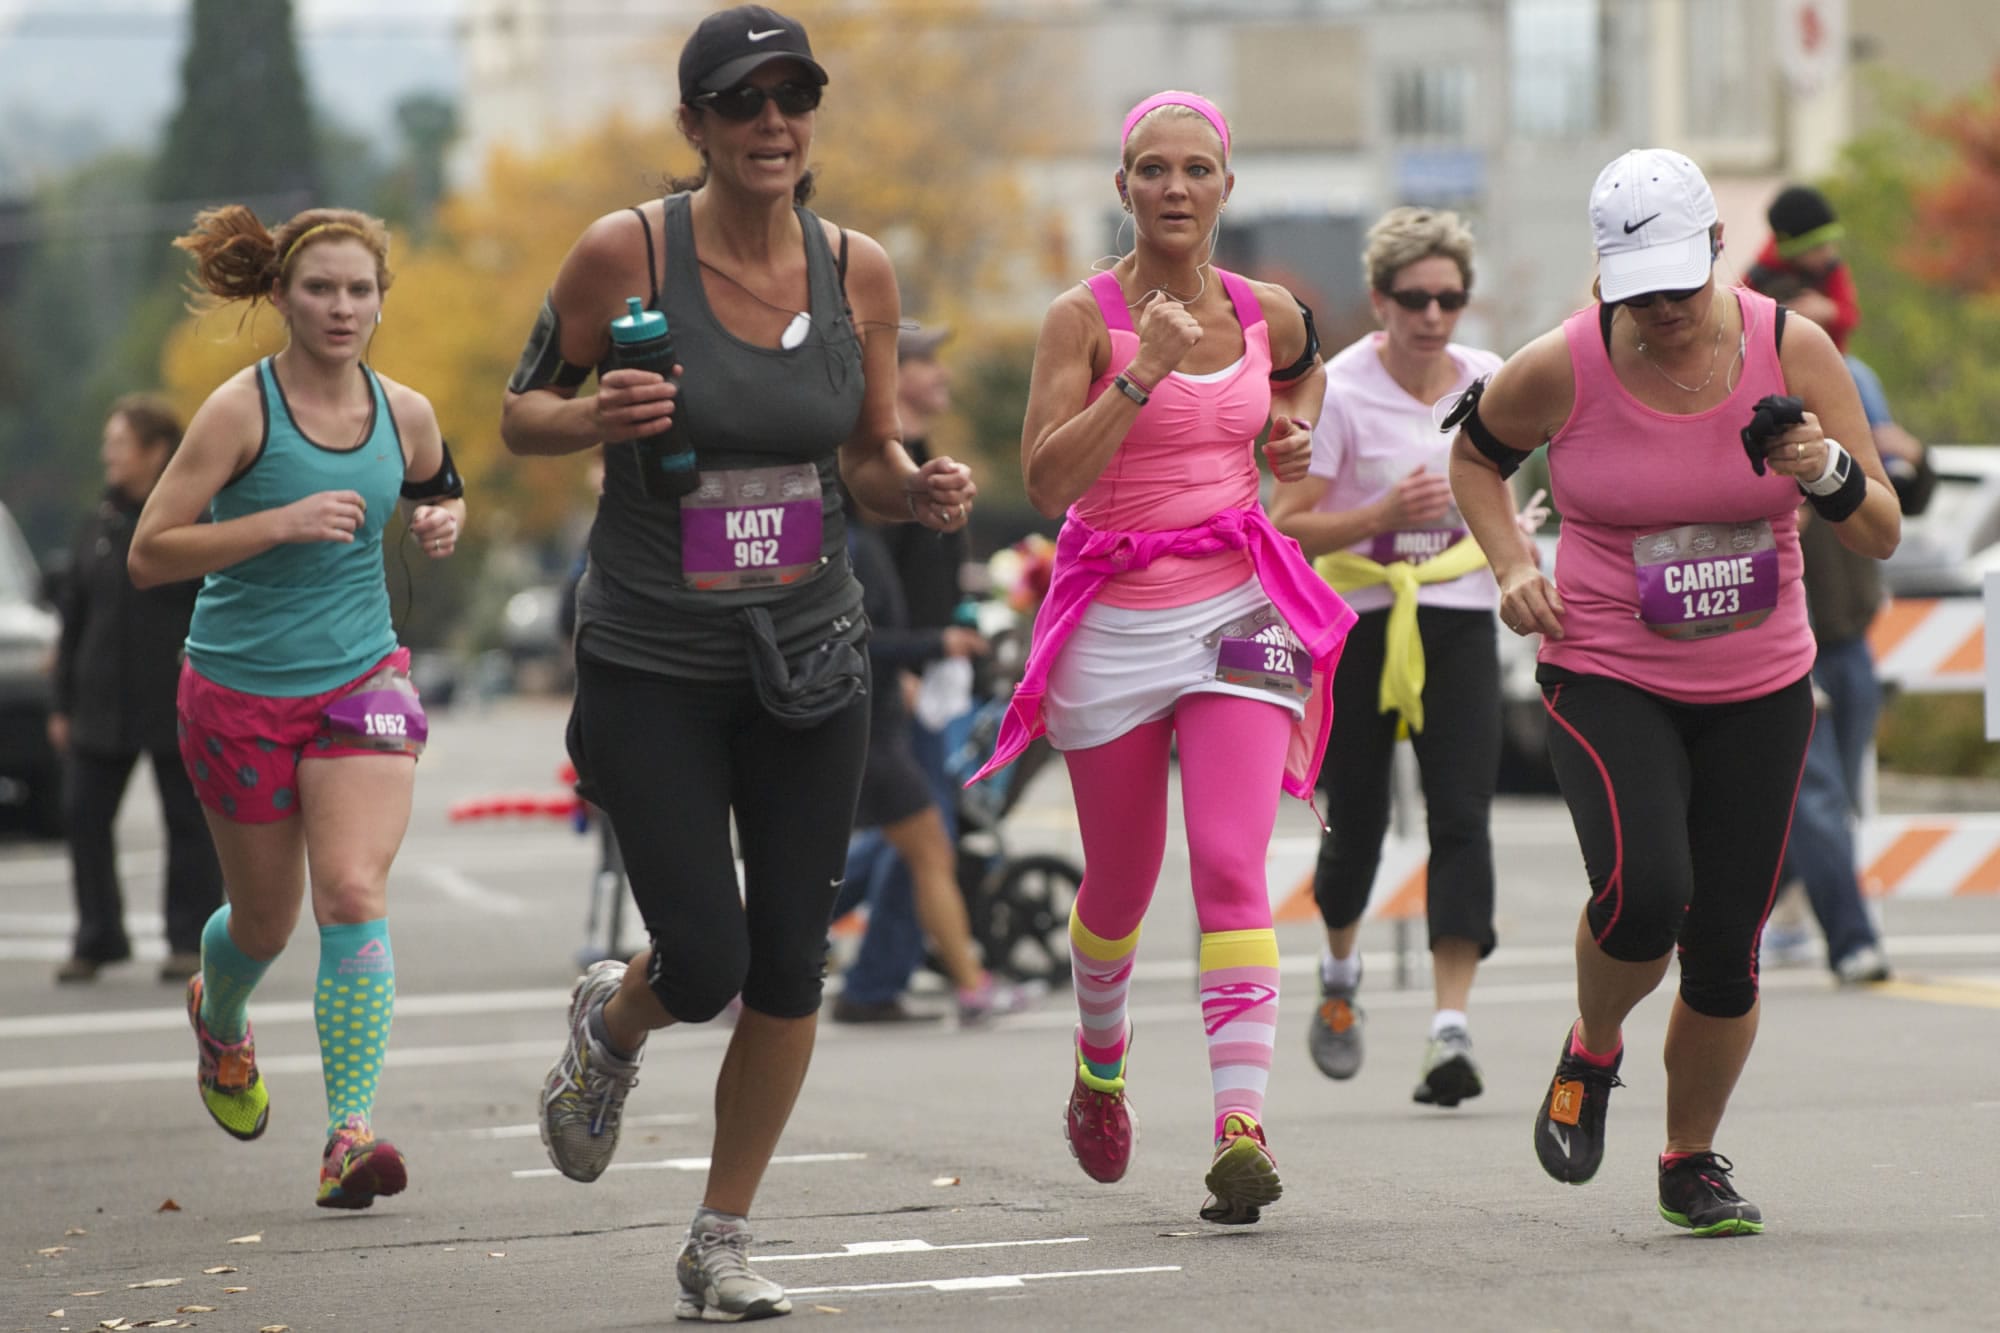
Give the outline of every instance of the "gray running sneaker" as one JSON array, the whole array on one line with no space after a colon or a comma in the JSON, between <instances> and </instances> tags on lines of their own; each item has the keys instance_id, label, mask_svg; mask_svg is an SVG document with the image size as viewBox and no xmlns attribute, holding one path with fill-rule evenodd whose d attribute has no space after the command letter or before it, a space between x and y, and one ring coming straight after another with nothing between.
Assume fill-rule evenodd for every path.
<instances>
[{"instance_id":1,"label":"gray running sneaker","mask_svg":"<svg viewBox=\"0 0 2000 1333\"><path fill-rule=\"evenodd\" d=\"M1890 981L1893 975L1888 959L1880 947L1874 943L1858 948L1839 960L1834 966L1836 980L1842 986L1860 986Z\"/></svg>"},{"instance_id":2,"label":"gray running sneaker","mask_svg":"<svg viewBox=\"0 0 2000 1333\"><path fill-rule=\"evenodd\" d=\"M540 1136L552 1163L568 1178L587 1183L596 1180L609 1165L617 1147L624 1101L636 1083L640 1059L622 1060L589 1033L589 1015L618 989L627 966L623 961L599 961L576 981L569 1009L569 1038L562 1054L549 1071L541 1092L539 1122Z\"/></svg>"},{"instance_id":3,"label":"gray running sneaker","mask_svg":"<svg viewBox=\"0 0 2000 1333\"><path fill-rule=\"evenodd\" d=\"M753 1272L747 1258L753 1235L747 1227L729 1223L713 1223L696 1232L691 1229L675 1266L679 1287L675 1310L676 1319L731 1322L790 1314L792 1305L782 1286Z\"/></svg>"},{"instance_id":4,"label":"gray running sneaker","mask_svg":"<svg viewBox=\"0 0 2000 1333\"><path fill-rule=\"evenodd\" d=\"M1479 1069L1473 1058L1470 1038L1464 1028L1453 1026L1445 1029L1429 1041L1423 1061L1420 1080L1413 1093L1413 1101L1422 1104L1454 1107L1464 1100L1481 1095L1483 1085Z\"/></svg>"},{"instance_id":5,"label":"gray running sneaker","mask_svg":"<svg viewBox=\"0 0 2000 1333\"><path fill-rule=\"evenodd\" d=\"M1313 1016L1308 1034L1309 1051L1314 1062L1323 1074L1334 1080L1349 1080L1360 1070L1364 1054L1363 1033L1364 1010L1354 1001L1359 986L1331 987L1321 982L1322 999Z\"/></svg>"}]
</instances>

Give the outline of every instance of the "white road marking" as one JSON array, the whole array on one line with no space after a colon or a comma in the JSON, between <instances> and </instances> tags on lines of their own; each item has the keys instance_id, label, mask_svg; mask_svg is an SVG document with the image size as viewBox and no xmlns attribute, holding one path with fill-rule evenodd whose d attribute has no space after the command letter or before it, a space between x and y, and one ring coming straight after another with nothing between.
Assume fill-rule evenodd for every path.
<instances>
[{"instance_id":1,"label":"white road marking","mask_svg":"<svg viewBox=\"0 0 2000 1333\"><path fill-rule=\"evenodd\" d=\"M705 1117L692 1113L666 1113L651 1115L624 1115L621 1122L625 1129L684 1126L702 1121ZM482 1127L466 1131L470 1137L488 1140L506 1140L538 1137L540 1127L536 1124Z\"/></svg>"},{"instance_id":2,"label":"white road marking","mask_svg":"<svg viewBox=\"0 0 2000 1333\"><path fill-rule=\"evenodd\" d=\"M0 1089L58 1087L76 1085L96 1087L108 1084L183 1080L195 1074L192 1050L186 1059L0 1070ZM391 1067L415 1066L425 1068L488 1063L507 1060L536 1061L546 1065L561 1048L554 1041L422 1048L390 1048L384 1062ZM262 1075L319 1073L321 1056L315 1052L259 1057L258 1064Z\"/></svg>"},{"instance_id":3,"label":"white road marking","mask_svg":"<svg viewBox=\"0 0 2000 1333\"><path fill-rule=\"evenodd\" d=\"M0 1040L185 1029L188 1023L178 992L164 992L161 1005L142 1009L0 1019ZM396 1013L399 1018L477 1015L545 1011L558 1015L566 1009L571 993L564 989L437 993L428 995L397 994ZM256 1002L253 1020L259 1029L314 1021L311 1003L302 1001Z\"/></svg>"},{"instance_id":4,"label":"white road marking","mask_svg":"<svg viewBox=\"0 0 2000 1333\"><path fill-rule=\"evenodd\" d=\"M420 878L448 898L481 911L511 917L520 917L527 913L527 906L517 897L491 888L469 877L452 865L428 864L417 869Z\"/></svg>"},{"instance_id":5,"label":"white road marking","mask_svg":"<svg viewBox=\"0 0 2000 1333\"><path fill-rule=\"evenodd\" d=\"M1179 1264L1127 1268L999 1275L816 1287L789 1287L786 1294L796 1297L887 1291L928 1289L942 1293L1023 1287L1027 1282L1181 1272Z\"/></svg>"},{"instance_id":6,"label":"white road marking","mask_svg":"<svg viewBox=\"0 0 2000 1333\"><path fill-rule=\"evenodd\" d=\"M893 1254L934 1253L988 1249L1030 1247L1087 1243L1088 1237L1064 1237L1058 1238L959 1243L936 1245L921 1239L853 1242L846 1245L842 1251L800 1254L761 1254L752 1256L753 1261L763 1263L790 1262L867 1257Z\"/></svg>"},{"instance_id":7,"label":"white road marking","mask_svg":"<svg viewBox=\"0 0 2000 1333\"><path fill-rule=\"evenodd\" d=\"M612 1163L607 1171L670 1170L687 1172L708 1171L712 1160L706 1156L663 1159L659 1161ZM856 1152L779 1155L770 1158L770 1165L813 1164L837 1163L865 1160L869 1154ZM514 1179L528 1179L560 1176L560 1172L552 1168L515 1170L510 1173Z\"/></svg>"}]
</instances>

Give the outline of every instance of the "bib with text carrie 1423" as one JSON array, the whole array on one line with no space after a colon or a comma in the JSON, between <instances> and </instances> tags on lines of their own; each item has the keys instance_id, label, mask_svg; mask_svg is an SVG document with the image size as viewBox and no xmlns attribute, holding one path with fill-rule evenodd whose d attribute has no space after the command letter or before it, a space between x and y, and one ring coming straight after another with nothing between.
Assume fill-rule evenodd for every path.
<instances>
[{"instance_id":1,"label":"bib with text carrie 1423","mask_svg":"<svg viewBox=\"0 0 2000 1333\"><path fill-rule=\"evenodd\" d=\"M1692 524L1640 536L1632 543L1640 618L1652 632L1671 639L1697 639L1747 629L1761 623L1776 606L1778 594L1778 555L1772 528L1767 520L1733 524Z\"/></svg>"}]
</instances>

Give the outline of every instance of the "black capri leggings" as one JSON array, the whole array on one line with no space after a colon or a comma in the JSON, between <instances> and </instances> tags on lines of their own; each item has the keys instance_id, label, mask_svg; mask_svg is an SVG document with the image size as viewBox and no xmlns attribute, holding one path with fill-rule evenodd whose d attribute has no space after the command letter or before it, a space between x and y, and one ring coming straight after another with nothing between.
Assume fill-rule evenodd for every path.
<instances>
[{"instance_id":1,"label":"black capri leggings","mask_svg":"<svg viewBox=\"0 0 2000 1333\"><path fill-rule=\"evenodd\" d=\"M739 992L747 1008L782 1019L809 1016L820 1006L829 914L842 877L867 743L869 702L865 694L818 727L790 730L765 713L750 682L692 683L586 660L579 662L571 755L618 837L632 891L653 946L649 985L669 1014L680 1021L701 1022L717 1015ZM732 809L743 851L744 883L740 895L729 833Z\"/></svg>"},{"instance_id":2,"label":"black capri leggings","mask_svg":"<svg viewBox=\"0 0 2000 1333\"><path fill-rule=\"evenodd\" d=\"M1721 1019L1745 1015L1757 1001L1759 936L1778 889L1791 818L1814 720L1809 676L1758 698L1728 705L1679 704L1610 678L1578 675L1545 666L1538 672L1551 722L1550 753L1563 795L1571 811L1593 893L1587 912L1590 932L1607 956L1632 963L1657 959L1679 944L1682 1000L1696 1012Z\"/></svg>"},{"instance_id":3,"label":"black capri leggings","mask_svg":"<svg viewBox=\"0 0 2000 1333\"><path fill-rule=\"evenodd\" d=\"M1494 873L1489 820L1502 742L1495 618L1490 611L1419 606L1417 615L1425 657L1424 731L1412 735L1426 805L1430 855L1427 878L1427 920L1430 945L1447 938L1473 941L1483 957L1494 948ZM1379 684L1386 647L1387 609L1361 614L1349 635L1335 677L1333 723L1317 787L1327 798L1329 830L1323 838L1314 877L1314 895L1326 927L1339 930L1356 922L1367 908L1390 819L1391 771L1399 713L1379 712Z\"/></svg>"}]
</instances>

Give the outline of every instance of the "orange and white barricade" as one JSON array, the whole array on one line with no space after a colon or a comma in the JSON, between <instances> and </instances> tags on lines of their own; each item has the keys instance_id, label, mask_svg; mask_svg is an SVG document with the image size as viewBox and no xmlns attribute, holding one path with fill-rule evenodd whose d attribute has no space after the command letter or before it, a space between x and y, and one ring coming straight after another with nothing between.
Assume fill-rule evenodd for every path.
<instances>
[{"instance_id":1,"label":"orange and white barricade","mask_svg":"<svg viewBox=\"0 0 2000 1333\"><path fill-rule=\"evenodd\" d=\"M1895 599L1884 604L1871 624L1868 636L1878 675L1884 681L1906 691L1930 693L1983 693L1985 689L1985 618L1983 600L1972 597Z\"/></svg>"},{"instance_id":2,"label":"orange and white barricade","mask_svg":"<svg viewBox=\"0 0 2000 1333\"><path fill-rule=\"evenodd\" d=\"M2000 894L2000 815L1878 815L1862 822L1857 850L1863 891L1867 896L1934 899Z\"/></svg>"}]
</instances>

